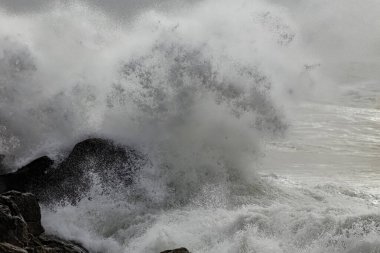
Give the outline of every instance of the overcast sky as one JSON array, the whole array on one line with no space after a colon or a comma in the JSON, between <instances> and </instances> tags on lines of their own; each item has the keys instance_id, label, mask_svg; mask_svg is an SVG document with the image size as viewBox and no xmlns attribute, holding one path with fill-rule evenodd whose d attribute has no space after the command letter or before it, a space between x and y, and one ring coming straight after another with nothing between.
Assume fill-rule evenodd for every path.
<instances>
[{"instance_id":1,"label":"overcast sky","mask_svg":"<svg viewBox=\"0 0 380 253\"><path fill-rule=\"evenodd\" d=\"M63 3L68 4L73 3L84 2L104 11L104 12L113 17L120 18L136 15L145 9L150 9L169 10L175 8L185 7L187 5L200 0L127 0L54 0L0 0L0 7L9 12L17 14L45 11L51 8L56 3Z\"/></svg>"}]
</instances>

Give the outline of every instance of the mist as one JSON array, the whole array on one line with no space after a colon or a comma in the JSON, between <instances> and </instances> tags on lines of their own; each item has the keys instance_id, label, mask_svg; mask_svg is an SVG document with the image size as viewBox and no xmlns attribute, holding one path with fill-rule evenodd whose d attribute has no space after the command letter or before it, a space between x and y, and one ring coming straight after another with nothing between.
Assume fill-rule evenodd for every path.
<instances>
[{"instance_id":1,"label":"mist","mask_svg":"<svg viewBox=\"0 0 380 253\"><path fill-rule=\"evenodd\" d=\"M77 203L42 204L43 222L47 232L71 240L77 240L92 252L156 252L185 245L195 252L343 252L379 252L379 234L378 147L380 39L380 3L375 0L338 0L332 1L292 0L196 0L192 1L170 0L159 1L85 0L80 1L4 0L0 2L0 155L4 156L2 173L9 173L41 156L47 155L57 164L65 159L76 143L91 137L107 139L118 145L139 150L149 162L139 170L132 185L101 185L95 176L88 172L93 184Z\"/></svg>"}]
</instances>

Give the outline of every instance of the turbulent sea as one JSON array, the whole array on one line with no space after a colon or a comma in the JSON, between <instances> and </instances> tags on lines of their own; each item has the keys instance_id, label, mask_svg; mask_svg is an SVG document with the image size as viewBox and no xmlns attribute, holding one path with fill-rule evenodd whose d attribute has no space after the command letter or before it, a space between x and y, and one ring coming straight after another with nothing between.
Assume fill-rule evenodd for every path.
<instances>
[{"instance_id":1,"label":"turbulent sea","mask_svg":"<svg viewBox=\"0 0 380 253\"><path fill-rule=\"evenodd\" d=\"M11 171L40 155L48 155L58 161L63 159L76 142L92 136L106 138L141 151L150 161L136 173L132 186L102 184L94 175L92 189L75 205L64 203L42 206L43 224L47 232L80 242L92 252L113 253L152 253L183 246L195 253L380 253L380 64L380 3L374 0L321 0L277 0L123 1L119 0L105 1L28 1L0 0L0 151Z\"/></svg>"}]
</instances>

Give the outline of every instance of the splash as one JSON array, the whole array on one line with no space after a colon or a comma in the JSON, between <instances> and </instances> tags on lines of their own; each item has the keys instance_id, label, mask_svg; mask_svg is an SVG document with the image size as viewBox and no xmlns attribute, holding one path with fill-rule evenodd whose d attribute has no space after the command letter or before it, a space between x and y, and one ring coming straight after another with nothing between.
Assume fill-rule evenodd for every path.
<instances>
[{"instance_id":1,"label":"splash","mask_svg":"<svg viewBox=\"0 0 380 253\"><path fill-rule=\"evenodd\" d=\"M125 143L142 143L142 139L146 139L144 145L152 145L156 136L171 135L171 128L190 128L189 124L202 123L211 129L216 122L207 122L209 115L215 115L215 120L230 122L238 128L241 136L261 131L270 133L281 132L287 124L278 105L285 93L297 93L297 83L305 63L300 60L289 59L290 55L301 57L306 54L297 39L297 27L292 22L286 10L259 1L250 4L245 2L220 4L213 1L199 3L175 14L162 13L152 10L145 11L131 23L115 23L114 19L89 6L80 4L60 5L52 9L27 15L12 15L3 10L1 17L1 72L1 103L1 124L4 130L4 139L14 139L14 147L7 152L16 156L12 160L10 156L7 162L19 164L48 150L53 154L60 152L53 147L68 147L83 136L95 134L117 139ZM234 17L234 22L226 21L226 16ZM208 13L210 9L215 10L212 16Z\"/></svg>"},{"instance_id":2,"label":"splash","mask_svg":"<svg viewBox=\"0 0 380 253\"><path fill-rule=\"evenodd\" d=\"M331 205L318 204L312 207L316 217L308 216L310 198L329 198L332 204L337 197L312 188L313 197L293 189L282 189L263 179L256 173L257 161L263 154L263 143L284 135L289 126L287 105L300 100L325 100L333 97L334 87L327 76L331 49L322 43L314 42L316 25L301 12L315 7L319 17L329 14L313 1L298 4L273 1L222 1L206 0L182 5L178 3L167 9L147 4L142 7L127 6L136 11L132 15L116 14L98 2L53 2L42 9L19 13L8 2L0 13L0 150L11 170L39 155L48 153L52 157L59 158L78 141L87 136L105 137L121 144L132 145L146 154L151 162L139 172L133 185L128 187L102 185L94 174L92 191L76 205L57 206L54 210L44 208L45 226L49 232L80 241L93 252L155 252L176 246L190 245L196 252L341 252L351 249L375 249L378 217L347 219L347 223L340 224L341 214L350 216L347 210L339 214L330 211ZM358 243L362 227L367 228L365 244ZM329 39L333 31L321 33L320 40ZM299 200L308 202L303 206L297 206ZM112 191L103 191L103 187L111 187ZM324 213L332 215L331 219L323 217ZM117 6L123 2L112 1Z\"/></svg>"}]
</instances>

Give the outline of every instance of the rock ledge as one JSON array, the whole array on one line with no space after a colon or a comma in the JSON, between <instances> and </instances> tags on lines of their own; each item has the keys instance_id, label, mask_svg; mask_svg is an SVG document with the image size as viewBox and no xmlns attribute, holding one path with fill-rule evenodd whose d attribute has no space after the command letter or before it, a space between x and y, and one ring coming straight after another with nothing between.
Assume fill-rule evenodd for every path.
<instances>
[{"instance_id":1,"label":"rock ledge","mask_svg":"<svg viewBox=\"0 0 380 253\"><path fill-rule=\"evenodd\" d=\"M0 252L3 253L88 253L88 251L76 243L62 240L54 236L46 235L41 224L41 214L39 205L35 196L30 193L22 193L15 191L10 191L0 195Z\"/></svg>"},{"instance_id":2,"label":"rock ledge","mask_svg":"<svg viewBox=\"0 0 380 253\"><path fill-rule=\"evenodd\" d=\"M177 248L177 249L163 251L160 253L191 253L185 248Z\"/></svg>"}]
</instances>

